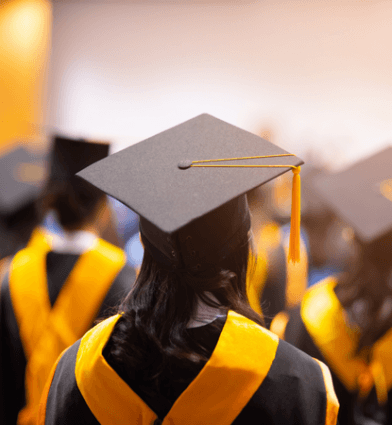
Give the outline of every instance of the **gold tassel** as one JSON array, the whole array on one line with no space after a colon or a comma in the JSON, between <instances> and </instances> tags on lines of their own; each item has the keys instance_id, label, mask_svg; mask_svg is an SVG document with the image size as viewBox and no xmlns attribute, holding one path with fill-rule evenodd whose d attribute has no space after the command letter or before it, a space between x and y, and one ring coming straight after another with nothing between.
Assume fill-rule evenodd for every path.
<instances>
[{"instance_id":1,"label":"gold tassel","mask_svg":"<svg viewBox=\"0 0 392 425\"><path fill-rule=\"evenodd\" d=\"M290 231L289 252L288 259L293 263L300 262L300 212L301 196L300 171L301 167L296 167L292 169L293 172L292 193L291 224Z\"/></svg>"}]
</instances>

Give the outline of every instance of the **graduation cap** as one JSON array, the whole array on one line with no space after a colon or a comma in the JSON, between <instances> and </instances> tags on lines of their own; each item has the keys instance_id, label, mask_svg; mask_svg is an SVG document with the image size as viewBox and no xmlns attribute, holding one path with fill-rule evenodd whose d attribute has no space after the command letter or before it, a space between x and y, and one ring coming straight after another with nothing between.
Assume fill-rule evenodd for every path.
<instances>
[{"instance_id":1,"label":"graduation cap","mask_svg":"<svg viewBox=\"0 0 392 425\"><path fill-rule=\"evenodd\" d=\"M19 247L26 243L34 226L37 224L35 214L33 214L31 208L35 201L41 196L47 177L46 157L38 152L34 153L29 151L24 147L20 146L0 157L0 258L9 255Z\"/></svg>"},{"instance_id":2,"label":"graduation cap","mask_svg":"<svg viewBox=\"0 0 392 425\"><path fill-rule=\"evenodd\" d=\"M237 248L247 236L250 227L249 212L245 195L249 191L292 169L299 180L298 173L302 160L259 137L207 114L203 114L107 157L81 171L78 175L126 205L140 215L140 226L141 236L146 248L158 262L173 269L185 269L193 273L210 268L219 258L223 258Z\"/></svg>"},{"instance_id":3,"label":"graduation cap","mask_svg":"<svg viewBox=\"0 0 392 425\"><path fill-rule=\"evenodd\" d=\"M331 211L325 203L322 197L318 194L318 190L314 186L314 182L318 179L320 179L329 174L329 172L326 168L306 163L301 169L301 220L303 221L310 218L312 221L325 218L331 215Z\"/></svg>"},{"instance_id":4,"label":"graduation cap","mask_svg":"<svg viewBox=\"0 0 392 425\"><path fill-rule=\"evenodd\" d=\"M313 184L319 194L335 213L352 227L359 238L366 243L372 242L388 233L392 228L392 147L389 147L367 158L356 163L343 171L316 178Z\"/></svg>"},{"instance_id":5,"label":"graduation cap","mask_svg":"<svg viewBox=\"0 0 392 425\"><path fill-rule=\"evenodd\" d=\"M72 139L56 135L53 139L51 167L51 179L54 181L67 181L82 169L107 156L109 151L109 143L98 142L82 139Z\"/></svg>"}]
</instances>

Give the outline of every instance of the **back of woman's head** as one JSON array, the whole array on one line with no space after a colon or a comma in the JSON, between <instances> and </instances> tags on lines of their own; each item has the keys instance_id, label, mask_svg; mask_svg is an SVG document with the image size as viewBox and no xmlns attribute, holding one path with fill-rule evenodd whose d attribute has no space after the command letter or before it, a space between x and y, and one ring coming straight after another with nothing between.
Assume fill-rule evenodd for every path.
<instances>
[{"instance_id":1,"label":"back of woman's head","mask_svg":"<svg viewBox=\"0 0 392 425\"><path fill-rule=\"evenodd\" d=\"M119 364L123 364L125 368L137 370L149 363L148 371L144 370L143 379L146 383L145 390L159 382L159 377L167 365L174 359L180 359L191 367L208 359L208 351L202 343L197 343L189 336L187 325L195 315L200 302L219 309L222 315L231 309L262 325L264 320L249 306L246 293L247 269L250 245L247 241L216 265L215 272L207 276L195 275L182 271L174 271L164 267L155 260L147 250L145 250L142 266L134 286L121 306L122 318L112 338L113 343L110 355Z\"/></svg>"},{"instance_id":2,"label":"back of woman's head","mask_svg":"<svg viewBox=\"0 0 392 425\"><path fill-rule=\"evenodd\" d=\"M98 207L105 198L104 193L94 186L74 175L84 168L106 157L109 151L109 146L107 143L95 142L82 139L72 139L56 135L53 139L50 180L47 188L46 209L53 209L57 214L61 225L68 230L76 230L87 224L94 219Z\"/></svg>"},{"instance_id":3,"label":"back of woman's head","mask_svg":"<svg viewBox=\"0 0 392 425\"><path fill-rule=\"evenodd\" d=\"M49 185L48 192L48 208L54 210L58 217L60 224L67 230L76 230L94 220L99 208L105 200L106 196L103 192L87 182L76 177L72 177L67 181L59 183L53 182Z\"/></svg>"}]
</instances>

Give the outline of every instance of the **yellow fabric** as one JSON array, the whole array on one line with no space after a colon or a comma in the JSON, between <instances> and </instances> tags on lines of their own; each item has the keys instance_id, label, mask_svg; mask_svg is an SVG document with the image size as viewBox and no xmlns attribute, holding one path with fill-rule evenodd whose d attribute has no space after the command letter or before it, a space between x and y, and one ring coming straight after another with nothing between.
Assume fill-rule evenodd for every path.
<instances>
[{"instance_id":1,"label":"yellow fabric","mask_svg":"<svg viewBox=\"0 0 392 425\"><path fill-rule=\"evenodd\" d=\"M283 311L281 311L274 317L272 321L270 326L270 330L280 338L284 340L285 338L285 331L289 320L289 316L287 312Z\"/></svg>"},{"instance_id":2,"label":"yellow fabric","mask_svg":"<svg viewBox=\"0 0 392 425\"><path fill-rule=\"evenodd\" d=\"M261 307L261 297L267 278L268 272L269 256L272 250L276 249L279 245L281 241L280 228L275 222L269 222L262 226L260 230L256 232L254 236L256 247L256 258L254 255L250 256L250 263L248 267L247 284L247 289L248 299L252 309L262 316L263 314Z\"/></svg>"},{"instance_id":3,"label":"yellow fabric","mask_svg":"<svg viewBox=\"0 0 392 425\"><path fill-rule=\"evenodd\" d=\"M370 364L363 358L355 353L359 338L359 330L348 326L345 319L345 313L333 289L337 283L335 278L327 278L310 289L304 296L301 308L301 316L306 328L312 339L338 378L350 392L358 392L361 397L365 397L374 385L380 405L387 401L387 393L392 387L392 340L392 330L389 331L372 346L370 359L372 359Z\"/></svg>"},{"instance_id":4,"label":"yellow fabric","mask_svg":"<svg viewBox=\"0 0 392 425\"><path fill-rule=\"evenodd\" d=\"M272 250L277 248L281 242L281 234L279 225L275 222L272 221L261 227L258 248L259 250L266 249L267 251Z\"/></svg>"},{"instance_id":5,"label":"yellow fabric","mask_svg":"<svg viewBox=\"0 0 392 425\"><path fill-rule=\"evenodd\" d=\"M286 255L287 261L286 268L287 266L286 286L285 297L286 309L292 308L300 303L305 293L307 287L308 273L308 258L305 242L301 239L300 241L301 259L299 262L295 263L288 261L289 253L289 245L285 243L284 248Z\"/></svg>"},{"instance_id":6,"label":"yellow fabric","mask_svg":"<svg viewBox=\"0 0 392 425\"><path fill-rule=\"evenodd\" d=\"M262 316L263 315L260 300L262 291L266 280L267 274L267 261L266 254L260 251L256 254L256 258L252 253L249 257L249 261L247 277L247 294L250 306L252 307L252 309Z\"/></svg>"},{"instance_id":7,"label":"yellow fabric","mask_svg":"<svg viewBox=\"0 0 392 425\"><path fill-rule=\"evenodd\" d=\"M19 414L18 421L20 425L35 424L38 405L40 397L51 368L59 354L67 347L72 344L87 331L96 315L112 282L125 263L125 255L122 250L104 241L99 239L95 247L81 255L62 288L52 309L51 307L47 288L46 269L46 251L32 247L24 249L16 254L11 265L10 282L10 290L12 303L19 329L20 336L27 360L26 375L26 393L27 405Z\"/></svg>"},{"instance_id":8,"label":"yellow fabric","mask_svg":"<svg viewBox=\"0 0 392 425\"><path fill-rule=\"evenodd\" d=\"M326 408L325 425L336 425L338 416L339 408L339 403L336 395L334 390L332 378L329 370L327 366L323 363L317 359L314 359L319 365L321 369L325 386L326 392Z\"/></svg>"},{"instance_id":9,"label":"yellow fabric","mask_svg":"<svg viewBox=\"0 0 392 425\"><path fill-rule=\"evenodd\" d=\"M300 173L301 167L296 167L292 169L294 176L293 175L292 192L292 199L291 218L290 233L289 252L288 256L289 262L296 263L300 261L300 236L301 196Z\"/></svg>"},{"instance_id":10,"label":"yellow fabric","mask_svg":"<svg viewBox=\"0 0 392 425\"><path fill-rule=\"evenodd\" d=\"M115 325L120 316L116 315L102 322L87 333L82 339L78 352L75 370L75 374L77 385L82 395L88 406L98 421L101 425L126 424L151 425L157 417L153 411L146 405L116 373L110 366L102 355L103 348L106 344Z\"/></svg>"},{"instance_id":11,"label":"yellow fabric","mask_svg":"<svg viewBox=\"0 0 392 425\"><path fill-rule=\"evenodd\" d=\"M231 424L245 406L266 377L274 360L279 340L275 335L246 318L230 310L227 319L214 352L200 373L176 401L163 421L163 425L185 424L190 425L203 425L207 424L222 425ZM78 352L75 373L78 388L90 409L101 425L125 424L151 425L157 416L127 385L108 364L102 355L102 351L107 342L119 316L115 316L108 319L87 333L83 338Z\"/></svg>"},{"instance_id":12,"label":"yellow fabric","mask_svg":"<svg viewBox=\"0 0 392 425\"><path fill-rule=\"evenodd\" d=\"M50 234L40 227L36 227L33 231L27 246L28 247L40 248L48 252L51 248L51 238Z\"/></svg>"}]
</instances>

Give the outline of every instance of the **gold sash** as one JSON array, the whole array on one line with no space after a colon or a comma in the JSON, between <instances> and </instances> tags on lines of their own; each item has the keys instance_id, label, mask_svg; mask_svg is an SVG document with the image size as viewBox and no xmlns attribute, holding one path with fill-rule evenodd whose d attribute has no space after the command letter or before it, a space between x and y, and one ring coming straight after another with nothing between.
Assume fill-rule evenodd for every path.
<instances>
[{"instance_id":1,"label":"gold sash","mask_svg":"<svg viewBox=\"0 0 392 425\"><path fill-rule=\"evenodd\" d=\"M35 424L39 402L45 382L56 359L62 351L82 336L90 327L113 281L125 263L125 255L122 250L98 238L97 244L90 250L81 255L63 286L52 309L48 293L46 273L46 249L37 249L33 246L25 248L16 254L12 262L10 272L10 290L12 303L19 329L20 336L27 361L25 384L26 390L26 405L19 415L18 420L19 425Z\"/></svg>"},{"instance_id":2,"label":"gold sash","mask_svg":"<svg viewBox=\"0 0 392 425\"><path fill-rule=\"evenodd\" d=\"M335 294L334 288L337 283L335 278L328 278L313 286L304 296L301 308L301 316L306 328L312 339L326 360L328 364L345 387L351 392L358 392L360 397L365 397L374 385L380 405L387 402L387 393L392 387L392 328L372 346L371 364L355 353L359 338L359 330L348 326L346 322L344 310Z\"/></svg>"},{"instance_id":3,"label":"gold sash","mask_svg":"<svg viewBox=\"0 0 392 425\"><path fill-rule=\"evenodd\" d=\"M51 249L51 244L52 246L51 240L53 236L43 228L38 226L33 231L29 241L27 245L27 247L33 247L37 249L41 249L47 252Z\"/></svg>"},{"instance_id":4,"label":"gold sash","mask_svg":"<svg viewBox=\"0 0 392 425\"><path fill-rule=\"evenodd\" d=\"M189 425L203 425L207 424L222 425L231 424L249 401L261 384L269 371L276 354L278 339L275 335L246 318L230 310L217 345L206 365L176 401L163 421L163 425L171 425L183 423ZM158 417L144 402L113 370L102 355L102 351L107 342L116 323L120 316L116 315L106 320L88 332L83 338L78 352L75 370L76 381L79 389L88 406L101 425L126 424L151 425Z\"/></svg>"},{"instance_id":5,"label":"gold sash","mask_svg":"<svg viewBox=\"0 0 392 425\"><path fill-rule=\"evenodd\" d=\"M294 263L288 260L289 252L288 238L283 244L287 260L286 264L287 270L285 300L286 309L292 308L300 303L307 287L308 271L308 256L304 240L301 237L300 242L300 262Z\"/></svg>"}]
</instances>

